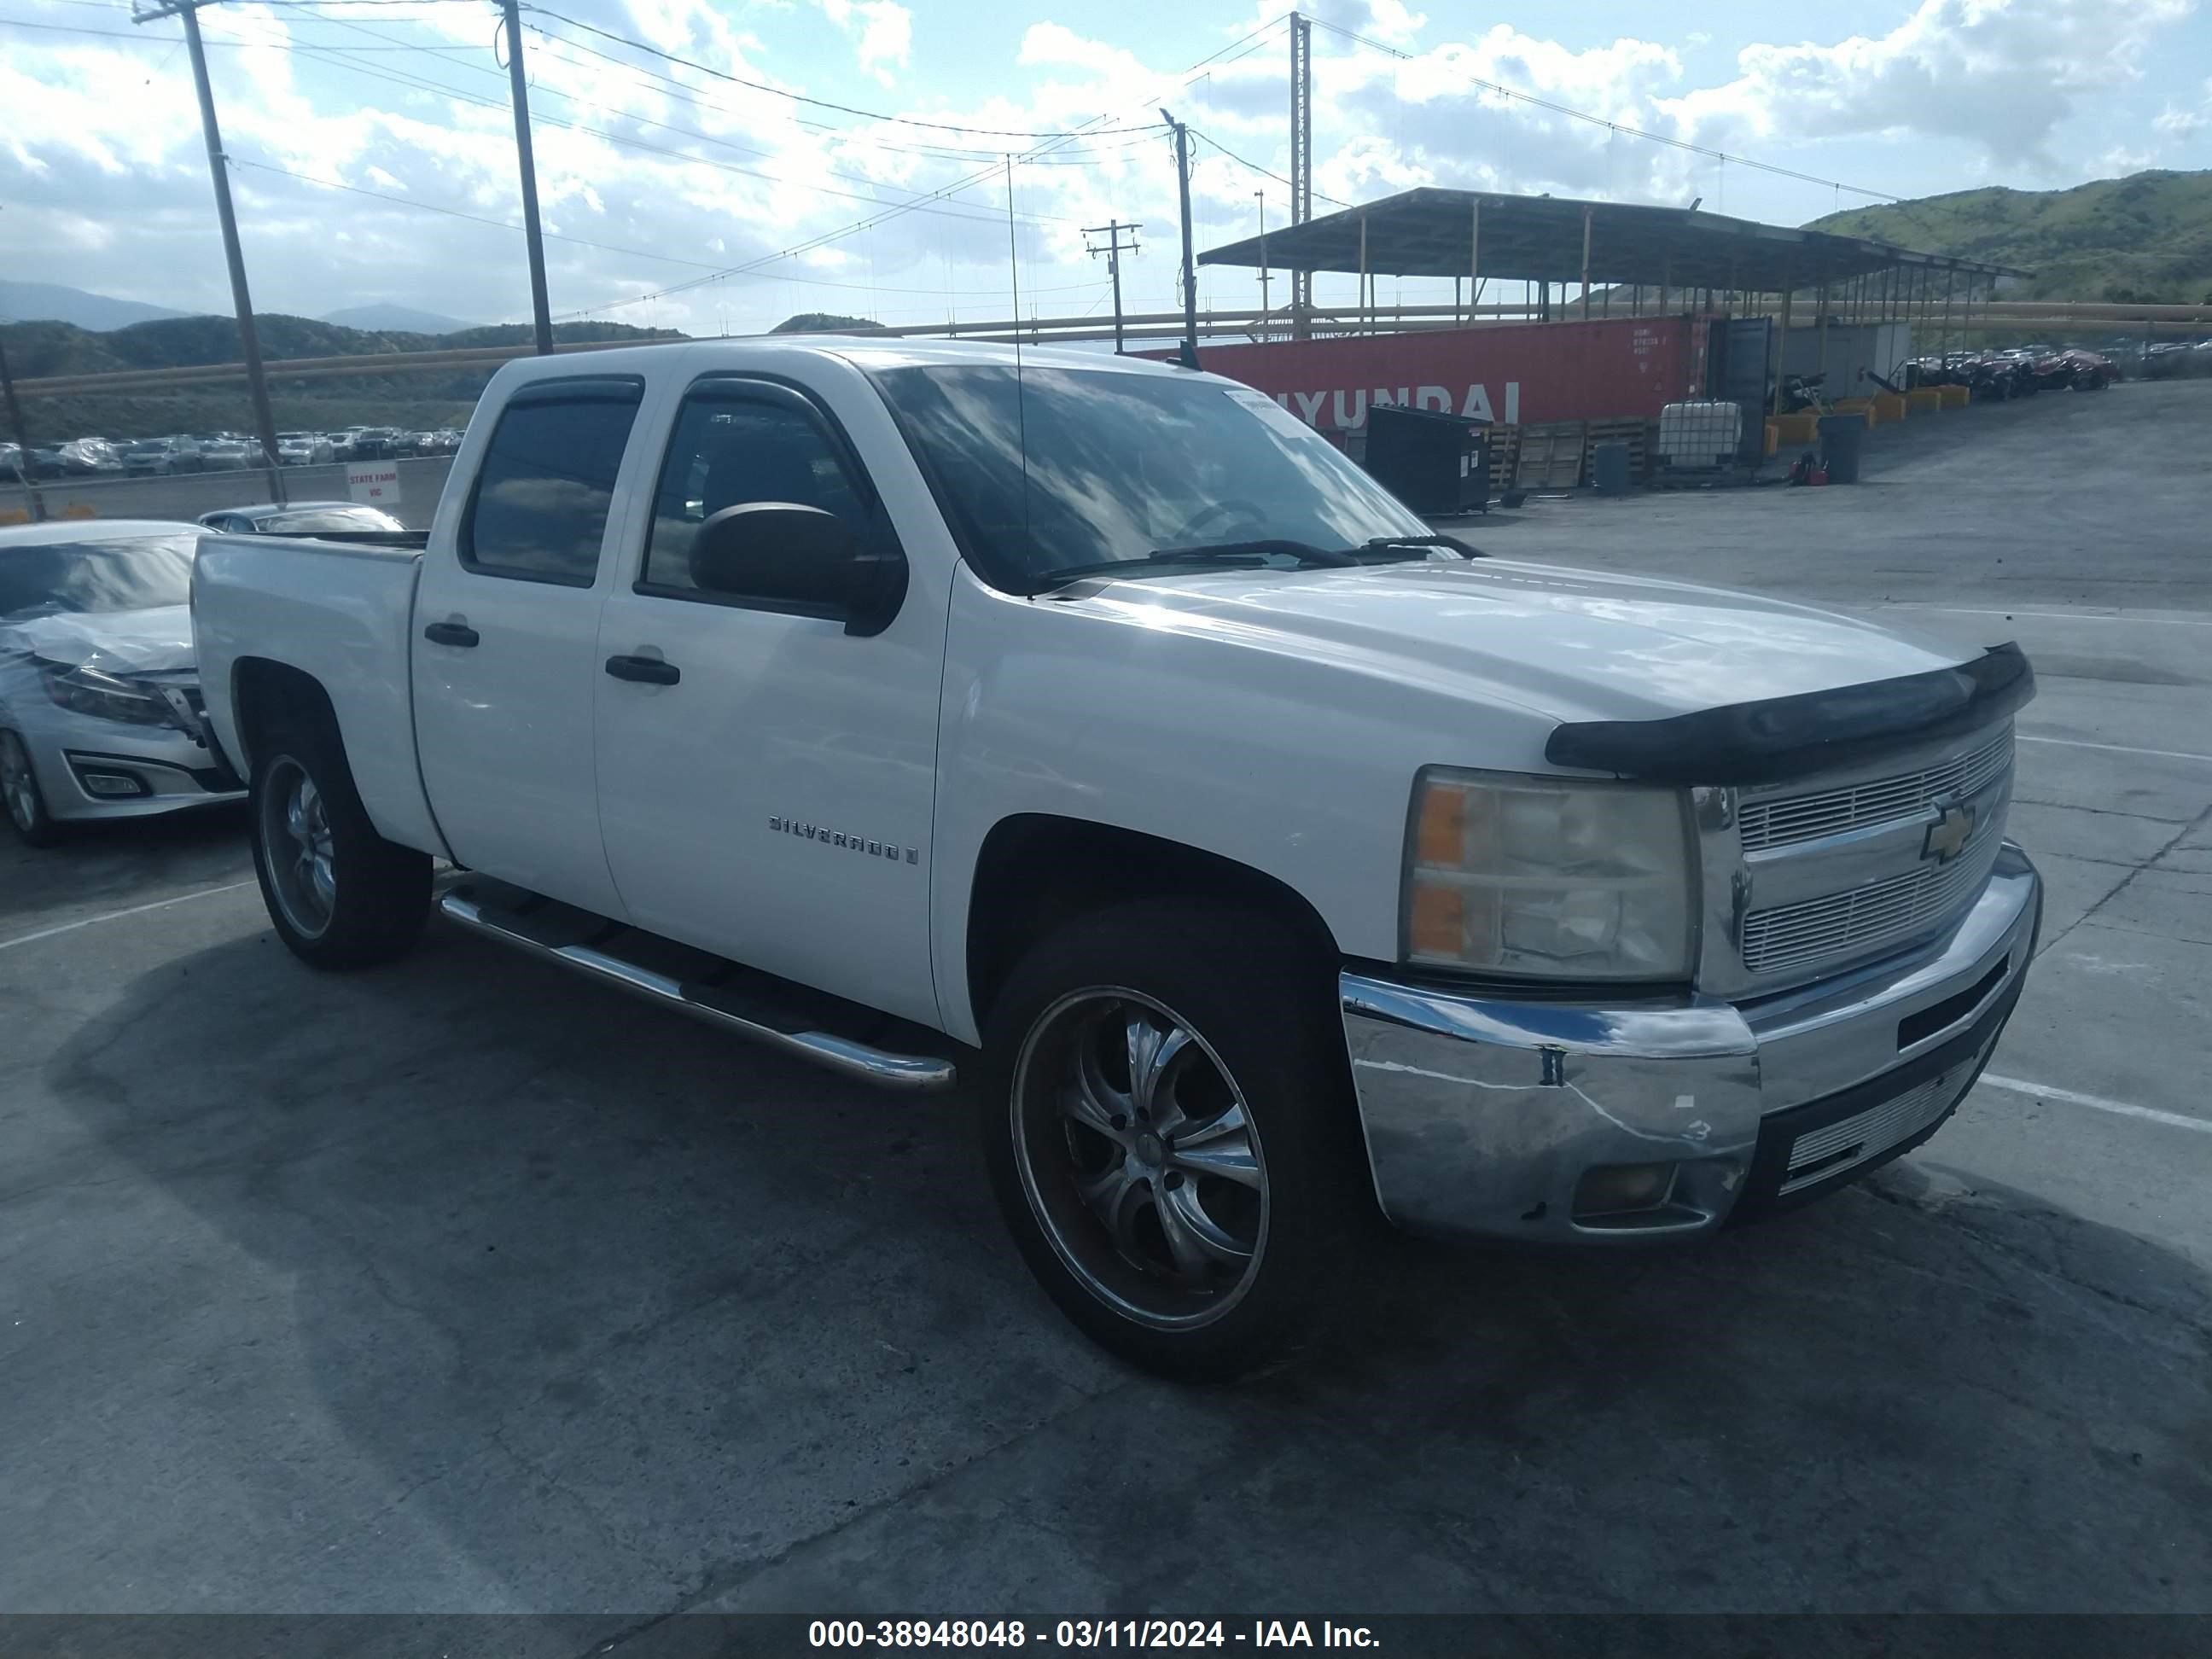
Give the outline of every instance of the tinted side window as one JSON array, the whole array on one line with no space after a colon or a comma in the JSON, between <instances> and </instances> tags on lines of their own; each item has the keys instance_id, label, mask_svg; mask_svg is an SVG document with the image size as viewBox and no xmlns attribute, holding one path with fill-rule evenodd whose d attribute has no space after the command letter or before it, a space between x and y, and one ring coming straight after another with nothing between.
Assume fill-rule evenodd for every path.
<instances>
[{"instance_id":1,"label":"tinted side window","mask_svg":"<svg viewBox=\"0 0 2212 1659\"><path fill-rule=\"evenodd\" d=\"M675 596L697 591L689 566L692 539L703 520L731 506L771 501L816 507L836 514L860 535L867 528L871 509L827 434L799 408L746 398L733 390L711 388L693 392L680 409L658 486L641 590Z\"/></svg>"},{"instance_id":2,"label":"tinted side window","mask_svg":"<svg viewBox=\"0 0 2212 1659\"><path fill-rule=\"evenodd\" d=\"M513 404L503 412L489 443L459 538L463 565L483 574L586 587L594 578L617 474L636 412L641 391L618 389L566 398L550 394Z\"/></svg>"}]
</instances>

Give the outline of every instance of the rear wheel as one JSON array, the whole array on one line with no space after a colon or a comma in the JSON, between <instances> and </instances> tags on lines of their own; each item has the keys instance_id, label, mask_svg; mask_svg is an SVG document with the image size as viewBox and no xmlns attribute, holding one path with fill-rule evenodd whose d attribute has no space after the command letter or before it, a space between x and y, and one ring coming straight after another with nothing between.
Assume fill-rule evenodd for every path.
<instances>
[{"instance_id":1,"label":"rear wheel","mask_svg":"<svg viewBox=\"0 0 2212 1659\"><path fill-rule=\"evenodd\" d=\"M295 728L271 733L255 760L251 789L254 863L269 914L279 937L297 957L320 969L352 969L392 960L413 945L428 915L431 864L427 855L379 836L362 807L337 738L326 730Z\"/></svg>"},{"instance_id":2,"label":"rear wheel","mask_svg":"<svg viewBox=\"0 0 2212 1659\"><path fill-rule=\"evenodd\" d=\"M3 800L9 822L20 839L31 847L48 847L60 838L61 828L47 810L26 744L16 732L0 729L0 800Z\"/></svg>"},{"instance_id":3,"label":"rear wheel","mask_svg":"<svg viewBox=\"0 0 2212 1659\"><path fill-rule=\"evenodd\" d=\"M1033 1273L1073 1322L1117 1355L1154 1371L1187 1380L1224 1379L1261 1370L1298 1351L1325 1328L1340 1288L1355 1271L1374 1212L1336 1021L1330 963L1262 912L1158 900L1084 917L1037 946L1013 971L990 1020L982 1115L986 1155L1002 1211Z\"/></svg>"}]
</instances>

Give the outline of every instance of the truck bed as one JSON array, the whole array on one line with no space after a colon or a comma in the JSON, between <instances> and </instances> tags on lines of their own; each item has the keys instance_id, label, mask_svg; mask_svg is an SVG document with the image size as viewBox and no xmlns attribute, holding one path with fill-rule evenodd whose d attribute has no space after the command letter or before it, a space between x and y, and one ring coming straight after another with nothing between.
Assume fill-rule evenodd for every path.
<instances>
[{"instance_id":1,"label":"truck bed","mask_svg":"<svg viewBox=\"0 0 2212 1659\"><path fill-rule=\"evenodd\" d=\"M380 835L405 845L436 851L441 844L413 759L412 745L390 740L413 729L410 686L413 604L426 532L357 532L312 538L218 534L203 539L195 564L191 593L199 668L210 722L224 754L242 775L250 776L252 757L241 740L238 716L240 683L270 665L299 671L321 684L335 712L361 798Z\"/></svg>"}]
</instances>

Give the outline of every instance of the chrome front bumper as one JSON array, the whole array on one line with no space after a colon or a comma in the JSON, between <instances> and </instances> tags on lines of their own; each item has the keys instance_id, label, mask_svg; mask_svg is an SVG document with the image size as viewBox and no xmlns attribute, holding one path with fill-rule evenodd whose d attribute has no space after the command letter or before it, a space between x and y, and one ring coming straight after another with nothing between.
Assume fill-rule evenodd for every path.
<instances>
[{"instance_id":1,"label":"chrome front bumper","mask_svg":"<svg viewBox=\"0 0 2212 1659\"><path fill-rule=\"evenodd\" d=\"M1495 998L1344 972L1340 992L1352 1074L1377 1197L1387 1217L1410 1231L1590 1243L1707 1232L1735 1213L1819 1195L1926 1139L1969 1086L2015 1002L2032 955L2041 911L2041 882L2024 853L2007 842L1976 902L1940 941L1780 995L1736 1004L1691 997L1611 1005ZM1645 1197L1620 1208L1602 1195L1640 1188Z\"/></svg>"}]
</instances>

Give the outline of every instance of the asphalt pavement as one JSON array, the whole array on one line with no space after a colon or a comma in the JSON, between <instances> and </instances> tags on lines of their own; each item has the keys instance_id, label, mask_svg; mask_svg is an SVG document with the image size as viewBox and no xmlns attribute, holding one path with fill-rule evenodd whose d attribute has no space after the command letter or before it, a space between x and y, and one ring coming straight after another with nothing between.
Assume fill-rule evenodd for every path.
<instances>
[{"instance_id":1,"label":"asphalt pavement","mask_svg":"<svg viewBox=\"0 0 2212 1659\"><path fill-rule=\"evenodd\" d=\"M2212 1111L2205 1093L2212 947L2211 384L2166 382L1969 410L1875 435L1863 485L1534 503L1468 531L1496 553L1689 577L1819 601L1973 643L2017 637L2038 663L2041 695L2023 714L2014 830L2050 878L2036 972L1985 1079L1927 1147L1825 1204L1677 1250L1558 1255L1398 1244L1338 1344L1302 1369L1234 1390L1182 1390L1118 1368L1067 1329L1016 1261L984 1188L964 1098L921 1103L854 1087L434 925L415 958L355 977L313 975L270 938L235 814L99 830L52 853L0 853L0 1610L567 1611L566 1649L651 1642L679 1610L921 1613L1452 1611L2212 1612Z\"/></svg>"}]
</instances>

